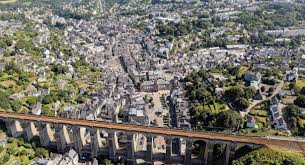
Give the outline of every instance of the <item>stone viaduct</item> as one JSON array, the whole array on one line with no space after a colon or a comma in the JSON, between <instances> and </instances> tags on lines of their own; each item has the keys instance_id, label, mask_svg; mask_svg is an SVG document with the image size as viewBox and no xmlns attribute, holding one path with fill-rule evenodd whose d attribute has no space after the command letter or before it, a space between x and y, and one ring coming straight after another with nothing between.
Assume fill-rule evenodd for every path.
<instances>
[{"instance_id":1,"label":"stone viaduct","mask_svg":"<svg viewBox=\"0 0 305 165\"><path fill-rule=\"evenodd\" d=\"M80 155L86 154L95 157L103 156L116 160L120 159L129 164L140 164L139 162L146 164L152 164L157 161L167 164L199 164L203 165L212 164L219 159L226 165L231 161L237 148L244 146L255 148L262 146L266 146L283 150L291 150L300 152L304 152L305 145L305 141L300 139L278 139L262 137L257 137L239 136L223 134L184 130L173 129L114 123L60 118L0 112L0 119L5 122L9 134L14 137L22 137L29 141L34 137L38 137L42 146L55 149L60 153L65 152L71 148L75 149ZM215 147L222 148L222 158L214 158Z\"/></svg>"}]
</instances>

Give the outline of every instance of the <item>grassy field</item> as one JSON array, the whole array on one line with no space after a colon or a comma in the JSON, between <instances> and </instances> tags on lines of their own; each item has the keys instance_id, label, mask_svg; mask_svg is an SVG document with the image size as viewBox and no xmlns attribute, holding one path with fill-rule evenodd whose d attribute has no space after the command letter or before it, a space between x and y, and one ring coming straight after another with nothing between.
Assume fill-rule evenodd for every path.
<instances>
[{"instance_id":1,"label":"grassy field","mask_svg":"<svg viewBox=\"0 0 305 165\"><path fill-rule=\"evenodd\" d=\"M304 87L305 87L305 80L300 80L300 79L296 81L296 87L300 88L300 89Z\"/></svg>"},{"instance_id":2,"label":"grassy field","mask_svg":"<svg viewBox=\"0 0 305 165\"><path fill-rule=\"evenodd\" d=\"M259 110L253 109L255 110L251 110L249 114L251 115L258 116L267 117L268 113L268 111L264 110Z\"/></svg>"},{"instance_id":3,"label":"grassy field","mask_svg":"<svg viewBox=\"0 0 305 165\"><path fill-rule=\"evenodd\" d=\"M206 108L211 110L211 112L216 113L218 113L225 110L225 108L226 108L224 104L218 103L216 101L216 103L208 105L205 105Z\"/></svg>"},{"instance_id":4,"label":"grassy field","mask_svg":"<svg viewBox=\"0 0 305 165\"><path fill-rule=\"evenodd\" d=\"M286 132L282 132L277 130L271 129L261 129L257 130L249 129L243 129L241 132L241 134L248 136L288 136L288 133Z\"/></svg>"},{"instance_id":5,"label":"grassy field","mask_svg":"<svg viewBox=\"0 0 305 165\"><path fill-rule=\"evenodd\" d=\"M239 73L241 74L245 74L249 69L249 68L245 66L241 66L240 69Z\"/></svg>"},{"instance_id":6,"label":"grassy field","mask_svg":"<svg viewBox=\"0 0 305 165\"><path fill-rule=\"evenodd\" d=\"M236 25L236 23L234 22L229 21L231 22L225 22L225 26L230 27L235 27Z\"/></svg>"}]
</instances>

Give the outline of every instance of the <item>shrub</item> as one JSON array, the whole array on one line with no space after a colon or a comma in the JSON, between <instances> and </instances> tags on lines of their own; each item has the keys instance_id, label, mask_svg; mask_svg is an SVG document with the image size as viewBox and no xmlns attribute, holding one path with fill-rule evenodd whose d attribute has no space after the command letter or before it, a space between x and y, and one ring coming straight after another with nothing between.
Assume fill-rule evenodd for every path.
<instances>
[{"instance_id":1,"label":"shrub","mask_svg":"<svg viewBox=\"0 0 305 165\"><path fill-rule=\"evenodd\" d=\"M54 73L59 74L64 74L68 71L68 67L63 65L55 64L57 65L53 65L53 67L51 69Z\"/></svg>"},{"instance_id":2,"label":"shrub","mask_svg":"<svg viewBox=\"0 0 305 165\"><path fill-rule=\"evenodd\" d=\"M45 104L49 104L53 102L53 98L49 95L45 95L42 100L42 103Z\"/></svg>"},{"instance_id":3,"label":"shrub","mask_svg":"<svg viewBox=\"0 0 305 165\"><path fill-rule=\"evenodd\" d=\"M43 148L38 147L38 148L35 149L36 154L38 157L45 158L49 157L49 151Z\"/></svg>"},{"instance_id":4,"label":"shrub","mask_svg":"<svg viewBox=\"0 0 305 165\"><path fill-rule=\"evenodd\" d=\"M38 98L33 96L32 96L28 97L28 98L26 102L29 106L33 106L33 105L37 104L38 100Z\"/></svg>"},{"instance_id":5,"label":"shrub","mask_svg":"<svg viewBox=\"0 0 305 165\"><path fill-rule=\"evenodd\" d=\"M9 104L11 104L11 107L13 111L19 111L20 110L22 106L22 102L18 100L14 101L13 101Z\"/></svg>"}]
</instances>

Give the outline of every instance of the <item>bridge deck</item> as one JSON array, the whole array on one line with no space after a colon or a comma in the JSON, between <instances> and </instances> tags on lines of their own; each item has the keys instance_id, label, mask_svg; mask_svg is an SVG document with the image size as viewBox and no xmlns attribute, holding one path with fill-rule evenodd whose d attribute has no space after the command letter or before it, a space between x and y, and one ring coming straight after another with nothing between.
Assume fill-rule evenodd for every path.
<instances>
[{"instance_id":1,"label":"bridge deck","mask_svg":"<svg viewBox=\"0 0 305 165\"><path fill-rule=\"evenodd\" d=\"M0 118L6 118L24 120L37 121L62 124L75 125L87 127L94 127L98 128L119 130L131 132L144 133L148 133L160 135L164 135L189 138L214 140L235 142L240 143L249 143L268 146L268 147L277 148L284 150L291 150L295 151L304 152L305 146L305 140L287 138L275 139L264 137L258 137L242 136L223 134L219 133L215 133L200 131L196 131L173 129L165 128L151 127L136 125L126 124L122 124L106 122L93 121L83 120L79 120L63 118L50 117L44 116L39 116L23 114L10 113L0 112Z\"/></svg>"}]
</instances>

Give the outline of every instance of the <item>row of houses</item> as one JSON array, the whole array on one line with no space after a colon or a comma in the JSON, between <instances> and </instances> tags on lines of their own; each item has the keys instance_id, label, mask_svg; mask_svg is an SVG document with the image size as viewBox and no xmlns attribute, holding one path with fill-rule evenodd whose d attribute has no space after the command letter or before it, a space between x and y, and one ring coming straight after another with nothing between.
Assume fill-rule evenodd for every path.
<instances>
[{"instance_id":1,"label":"row of houses","mask_svg":"<svg viewBox=\"0 0 305 165\"><path fill-rule=\"evenodd\" d=\"M185 97L185 91L182 90L178 88L175 88L171 90L170 98L172 106L173 106L175 114L175 123L174 123L177 128L183 128L190 129L191 127L191 117L189 109L189 102L188 98Z\"/></svg>"},{"instance_id":2,"label":"row of houses","mask_svg":"<svg viewBox=\"0 0 305 165\"><path fill-rule=\"evenodd\" d=\"M170 81L162 80L164 79L158 79L160 80L148 81L143 81L140 85L140 91L145 92L155 92L165 90L170 90L171 86Z\"/></svg>"}]
</instances>

